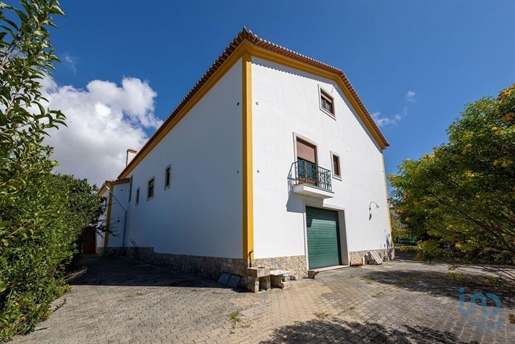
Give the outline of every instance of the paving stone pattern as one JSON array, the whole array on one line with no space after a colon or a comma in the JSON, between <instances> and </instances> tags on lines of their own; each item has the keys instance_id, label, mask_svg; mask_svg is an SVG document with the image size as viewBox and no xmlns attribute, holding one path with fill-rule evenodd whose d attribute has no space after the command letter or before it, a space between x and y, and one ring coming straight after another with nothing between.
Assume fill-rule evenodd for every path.
<instances>
[{"instance_id":1,"label":"paving stone pattern","mask_svg":"<svg viewBox=\"0 0 515 344\"><path fill-rule=\"evenodd\" d=\"M12 343L269 343L515 343L515 325L509 322L509 313L515 314L515 298L513 286L503 283L479 269L461 268L449 271L447 264L426 264L405 260L396 261L377 266L366 266L358 268L344 268L318 273L315 280L307 279L291 282L292 287L286 290L274 289L270 291L254 294L224 287L211 280L122 257L92 255L83 257L83 264L88 267L88 272L72 283L72 291L55 301L54 306L67 302L28 335L15 337ZM458 288L464 285L466 298L465 309L470 310L469 296L478 292L492 292L500 297L502 304L500 313L490 318L482 314L480 305L471 317L462 316L459 309ZM502 326L499 330L486 330L475 326L497 322ZM489 300L487 310L491 312L495 309ZM453 278L447 276L448 272L455 274Z\"/></svg>"}]
</instances>

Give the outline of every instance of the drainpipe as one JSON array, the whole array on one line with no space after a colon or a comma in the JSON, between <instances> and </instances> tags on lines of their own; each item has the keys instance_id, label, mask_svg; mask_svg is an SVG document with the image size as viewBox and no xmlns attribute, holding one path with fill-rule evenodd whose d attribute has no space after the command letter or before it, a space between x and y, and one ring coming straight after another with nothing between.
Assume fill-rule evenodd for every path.
<instances>
[{"instance_id":1,"label":"drainpipe","mask_svg":"<svg viewBox=\"0 0 515 344\"><path fill-rule=\"evenodd\" d=\"M124 224L122 236L122 247L125 247L125 235L126 231L127 215L127 210L116 197L112 191L109 187L107 183L103 183L103 187L104 185L109 192L110 196L109 198L114 198L122 208L124 211ZM108 240L108 232L106 232L106 238L104 244L104 248L107 248ZM107 223L111 224L110 223L110 217L109 219L110 214L110 210L109 208L107 216L108 214ZM112 199L110 203L109 201L107 206L112 207ZM108 230L110 230L109 226L108 225Z\"/></svg>"}]
</instances>

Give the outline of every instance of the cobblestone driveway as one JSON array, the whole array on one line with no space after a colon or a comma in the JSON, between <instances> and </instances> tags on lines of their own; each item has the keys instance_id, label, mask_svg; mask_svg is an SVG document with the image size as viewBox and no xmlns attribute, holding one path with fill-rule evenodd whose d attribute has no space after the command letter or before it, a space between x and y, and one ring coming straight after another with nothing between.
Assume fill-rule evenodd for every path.
<instances>
[{"instance_id":1,"label":"cobblestone driveway","mask_svg":"<svg viewBox=\"0 0 515 344\"><path fill-rule=\"evenodd\" d=\"M304 279L293 283L289 290L274 290L257 294L240 292L220 286L214 281L176 272L123 257L85 256L83 264L89 267L86 274L74 282L72 291L56 301L56 306L66 299L66 303L56 311L31 334L15 337L14 343L248 343L333 343L464 343L473 342L496 343L515 343L515 325L509 322L509 313L515 313L515 297L512 287L491 277L475 275L480 269L453 270L453 278L448 276L447 264L425 264L409 261L397 261L380 266L367 266L359 268L345 268L318 273L315 280ZM502 303L501 311L491 318L483 314L479 305L473 315L465 317L459 312L459 286L465 286L465 310L470 310L470 295L479 292L491 292L499 296ZM486 311L492 312L496 309L490 299ZM497 325L493 329L482 328L493 324Z\"/></svg>"}]
</instances>

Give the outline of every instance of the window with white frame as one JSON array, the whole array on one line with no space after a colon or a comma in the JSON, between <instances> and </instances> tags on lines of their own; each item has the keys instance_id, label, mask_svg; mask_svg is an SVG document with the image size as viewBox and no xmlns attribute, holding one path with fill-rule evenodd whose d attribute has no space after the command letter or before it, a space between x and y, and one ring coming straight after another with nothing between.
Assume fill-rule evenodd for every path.
<instances>
[{"instance_id":1,"label":"window with white frame","mask_svg":"<svg viewBox=\"0 0 515 344\"><path fill-rule=\"evenodd\" d=\"M171 183L171 167L170 165L165 168L165 169L164 188L167 189L170 187Z\"/></svg>"},{"instance_id":2,"label":"window with white frame","mask_svg":"<svg viewBox=\"0 0 515 344\"><path fill-rule=\"evenodd\" d=\"M322 89L320 89L320 108L324 111L328 113L332 116L334 117L335 116L334 107L334 99L327 92Z\"/></svg>"},{"instance_id":3,"label":"window with white frame","mask_svg":"<svg viewBox=\"0 0 515 344\"><path fill-rule=\"evenodd\" d=\"M341 175L340 156L335 153L331 153L332 157L332 163L333 177L340 179L341 179Z\"/></svg>"},{"instance_id":4,"label":"window with white frame","mask_svg":"<svg viewBox=\"0 0 515 344\"><path fill-rule=\"evenodd\" d=\"M155 178L153 177L148 181L147 194L147 200L152 199L154 196L155 182Z\"/></svg>"}]
</instances>

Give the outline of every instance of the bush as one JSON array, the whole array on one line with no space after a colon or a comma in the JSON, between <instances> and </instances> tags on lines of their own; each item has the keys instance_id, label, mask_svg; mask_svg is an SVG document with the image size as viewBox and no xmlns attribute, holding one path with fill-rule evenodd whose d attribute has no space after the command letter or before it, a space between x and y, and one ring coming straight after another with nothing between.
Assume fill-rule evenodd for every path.
<instances>
[{"instance_id":1,"label":"bush","mask_svg":"<svg viewBox=\"0 0 515 344\"><path fill-rule=\"evenodd\" d=\"M89 185L86 180L78 180L70 176L53 175L51 172L56 163L50 160L51 148L44 145L43 141L48 129L64 125L64 115L59 111L45 109L45 100L41 94L41 80L54 69L53 63L58 61L50 42L48 28L53 27L52 16L64 15L57 0L20 0L21 9L0 2L0 68L0 342L9 340L14 334L28 332L34 329L37 323L50 314L50 303L68 289L63 280L64 269L76 250L76 242L83 227L96 223L101 208L95 188Z\"/></svg>"},{"instance_id":2,"label":"bush","mask_svg":"<svg viewBox=\"0 0 515 344\"><path fill-rule=\"evenodd\" d=\"M83 228L96 221L101 208L95 187L90 186L86 180L79 180L69 176L54 175L46 173L28 181L27 186L17 194L18 202L15 206L0 205L0 210L4 219L8 219L10 223L8 227L4 228L3 243L0 248L0 340L7 340L17 333L26 333L32 331L39 322L50 314L50 303L67 289L63 279L64 269L77 251L77 240L80 236Z\"/></svg>"}]
</instances>

